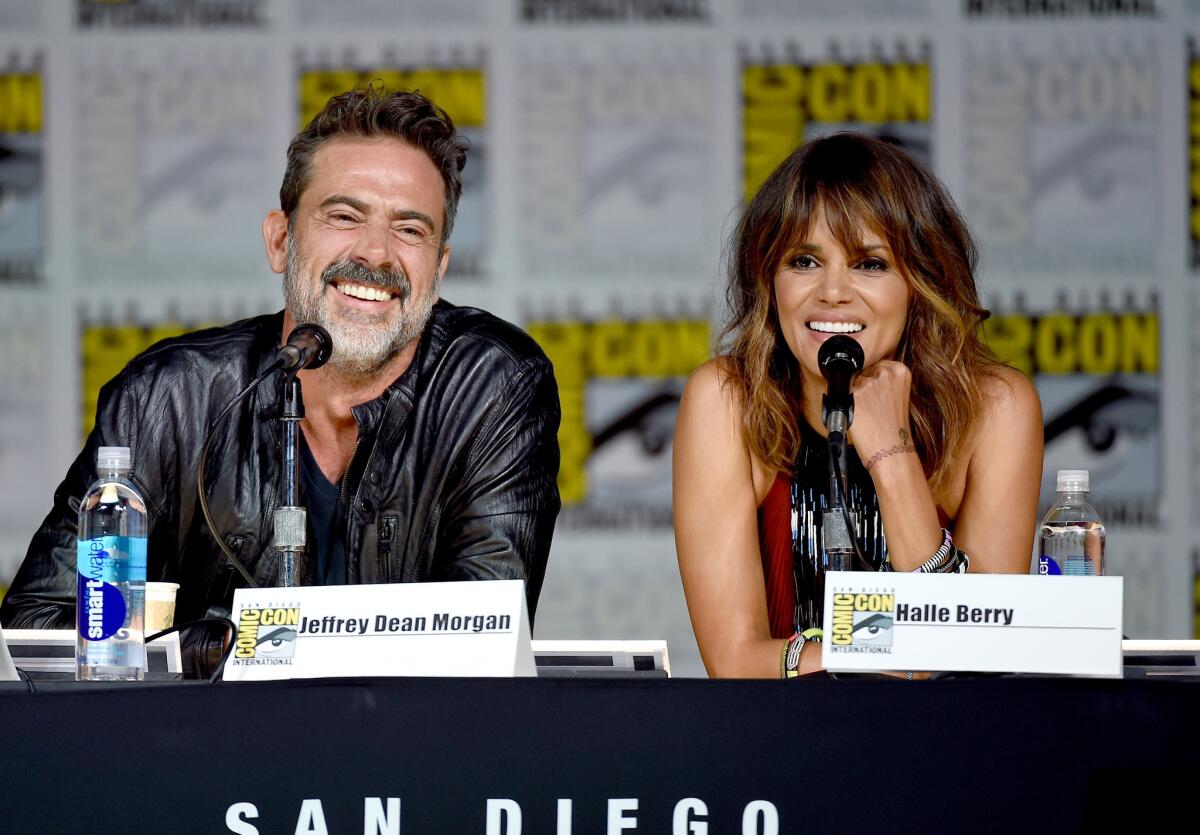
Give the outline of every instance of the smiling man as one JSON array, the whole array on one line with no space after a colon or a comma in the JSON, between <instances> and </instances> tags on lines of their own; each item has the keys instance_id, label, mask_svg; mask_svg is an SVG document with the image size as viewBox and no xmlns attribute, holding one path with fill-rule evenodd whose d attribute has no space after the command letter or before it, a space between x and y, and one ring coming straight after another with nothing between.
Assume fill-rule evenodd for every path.
<instances>
[{"instance_id":1,"label":"smiling man","mask_svg":"<svg viewBox=\"0 0 1200 835\"><path fill-rule=\"evenodd\" d=\"M179 582L176 622L228 613L237 576L213 537L219 535L262 585L280 585L280 565L271 547L273 511L279 502L282 374L271 377L222 423L214 423L224 405L271 364L294 325L314 322L329 330L334 348L329 363L301 373L306 413L301 424L301 488L309 513L308 558L301 568L304 585L474 579L524 579L531 617L541 586L559 503L557 490L559 402L551 365L536 344L520 330L480 310L454 306L440 299L467 150L448 115L419 93L366 91L337 95L290 144L278 208L262 224L268 262L284 279L285 311L161 342L131 362L101 393L95 429L55 495L55 505L35 537L0 611L5 627L71 627L74 622L76 505L93 480L98 446L131 446L134 479L147 501L151 523L148 579ZM208 454L205 493L217 531L209 530L199 509L195 466L209 426L216 432ZM219 657L220 640L210 635L190 638L189 672L200 674Z\"/></svg>"}]
</instances>

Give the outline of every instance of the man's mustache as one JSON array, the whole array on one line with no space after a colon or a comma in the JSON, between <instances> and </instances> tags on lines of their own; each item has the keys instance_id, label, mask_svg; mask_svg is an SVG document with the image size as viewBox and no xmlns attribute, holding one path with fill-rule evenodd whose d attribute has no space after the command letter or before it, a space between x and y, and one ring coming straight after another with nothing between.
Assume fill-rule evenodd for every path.
<instances>
[{"instance_id":1,"label":"man's mustache","mask_svg":"<svg viewBox=\"0 0 1200 835\"><path fill-rule=\"evenodd\" d=\"M407 302L412 292L412 286L403 270L399 268L392 270L383 269L372 270L357 262L351 261L338 261L327 266L321 275L322 291L334 280L339 278L352 282L377 286L383 289L396 291L402 303Z\"/></svg>"}]
</instances>

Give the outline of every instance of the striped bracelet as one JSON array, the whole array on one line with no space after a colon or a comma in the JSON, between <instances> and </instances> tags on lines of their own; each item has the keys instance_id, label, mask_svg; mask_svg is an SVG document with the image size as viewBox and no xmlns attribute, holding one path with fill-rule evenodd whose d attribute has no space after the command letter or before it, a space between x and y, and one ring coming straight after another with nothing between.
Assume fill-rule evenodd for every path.
<instances>
[{"instance_id":1,"label":"striped bracelet","mask_svg":"<svg viewBox=\"0 0 1200 835\"><path fill-rule=\"evenodd\" d=\"M820 642L823 637L823 630L817 626L802 631L798 631L785 643L781 656L781 678L794 678L800 676L799 667L803 650L808 642Z\"/></svg>"},{"instance_id":2,"label":"striped bracelet","mask_svg":"<svg viewBox=\"0 0 1200 835\"><path fill-rule=\"evenodd\" d=\"M923 563L917 568L912 573L965 573L969 563L969 558L967 554L955 548L951 535L948 529L943 528L943 541L941 546ZM879 569L886 572L894 571L888 558Z\"/></svg>"}]
</instances>

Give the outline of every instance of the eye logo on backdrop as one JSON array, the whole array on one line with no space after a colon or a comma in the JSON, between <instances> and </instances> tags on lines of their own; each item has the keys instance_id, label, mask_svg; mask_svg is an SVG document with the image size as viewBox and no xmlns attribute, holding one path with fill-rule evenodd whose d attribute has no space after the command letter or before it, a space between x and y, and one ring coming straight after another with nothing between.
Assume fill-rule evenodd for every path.
<instances>
[{"instance_id":1,"label":"eye logo on backdrop","mask_svg":"<svg viewBox=\"0 0 1200 835\"><path fill-rule=\"evenodd\" d=\"M43 166L44 144L43 84L40 54L25 55L15 54L0 73L0 284L36 281L42 273L44 206Z\"/></svg>"},{"instance_id":2,"label":"eye logo on backdrop","mask_svg":"<svg viewBox=\"0 0 1200 835\"><path fill-rule=\"evenodd\" d=\"M568 528L669 528L671 524L671 454L675 418L685 377L710 356L710 321L686 315L673 318L536 319L524 325L553 362L562 408L559 442L561 459L559 485L563 508L559 523Z\"/></svg>"},{"instance_id":3,"label":"eye logo on backdrop","mask_svg":"<svg viewBox=\"0 0 1200 835\"><path fill-rule=\"evenodd\" d=\"M1034 307L1019 299L997 309L985 323L986 339L1000 358L1034 379L1042 401L1046 443L1040 506L1045 510L1055 498L1055 474L1058 469L1089 469L1091 477L1091 502L1108 525L1150 527L1160 525L1160 498L1163 480L1161 438L1159 313L1155 296L1141 302L1130 292L1119 306L1106 296L1097 305L1084 300L1073 304L1064 296L1056 304Z\"/></svg>"},{"instance_id":4,"label":"eye logo on backdrop","mask_svg":"<svg viewBox=\"0 0 1200 835\"><path fill-rule=\"evenodd\" d=\"M638 280L667 275L691 278L711 271L712 238L705 221L716 157L711 106L712 67L707 52L693 45L625 43L527 49L518 67L518 109L524 123L518 151L518 241L525 270L535 278L559 281L568 276L581 283L601 277Z\"/></svg>"},{"instance_id":5,"label":"eye logo on backdrop","mask_svg":"<svg viewBox=\"0 0 1200 835\"><path fill-rule=\"evenodd\" d=\"M88 41L77 58L77 79L71 84L75 113L74 241L89 283L103 282L111 286L232 283L263 274L261 224L265 211L276 204L282 170L273 164L280 150L272 144L268 59L259 52L195 41L168 45L160 39L148 39L135 50L117 52Z\"/></svg>"},{"instance_id":6,"label":"eye logo on backdrop","mask_svg":"<svg viewBox=\"0 0 1200 835\"><path fill-rule=\"evenodd\" d=\"M372 84L380 85L388 92L418 90L447 112L470 145L466 167L462 170L463 187L451 240L452 250L449 272L454 277L479 277L485 274L488 251L487 211L491 162L489 133L487 129L485 55L480 51L470 61L457 50L447 50L444 58L431 60L429 56L410 62L402 55L388 54L378 63L354 60L347 65L330 65L328 59L316 55L301 59L298 71L299 131L325 106L331 97L350 90L365 88Z\"/></svg>"},{"instance_id":7,"label":"eye logo on backdrop","mask_svg":"<svg viewBox=\"0 0 1200 835\"><path fill-rule=\"evenodd\" d=\"M1011 41L980 40L968 42L963 129L966 169L964 209L979 236L985 269L1010 274L1065 272L1107 275L1153 275L1161 239L1162 209L1160 178L1161 145L1158 122L1160 86L1156 43L1143 41L1093 42L1080 36L1064 45L1060 32L1054 39L1029 37Z\"/></svg>"},{"instance_id":8,"label":"eye logo on backdrop","mask_svg":"<svg viewBox=\"0 0 1200 835\"><path fill-rule=\"evenodd\" d=\"M932 77L928 43L915 48L905 43L898 44L892 57L841 58L851 51L836 42L830 45L829 57L808 59L797 44L765 45L758 49L743 46L741 72L743 152L743 198L750 200L768 175L804 141L844 130L859 131L895 142L929 162L931 158Z\"/></svg>"}]
</instances>

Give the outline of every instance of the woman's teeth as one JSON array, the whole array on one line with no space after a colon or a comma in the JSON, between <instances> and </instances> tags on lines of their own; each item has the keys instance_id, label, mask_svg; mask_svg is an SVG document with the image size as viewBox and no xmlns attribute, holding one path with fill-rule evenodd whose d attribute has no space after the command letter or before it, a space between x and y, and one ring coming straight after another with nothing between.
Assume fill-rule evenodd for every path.
<instances>
[{"instance_id":1,"label":"woman's teeth","mask_svg":"<svg viewBox=\"0 0 1200 835\"><path fill-rule=\"evenodd\" d=\"M815 321L807 323L807 327L811 330L827 333L856 333L862 331L865 326L859 323L839 322L828 322Z\"/></svg>"}]
</instances>

